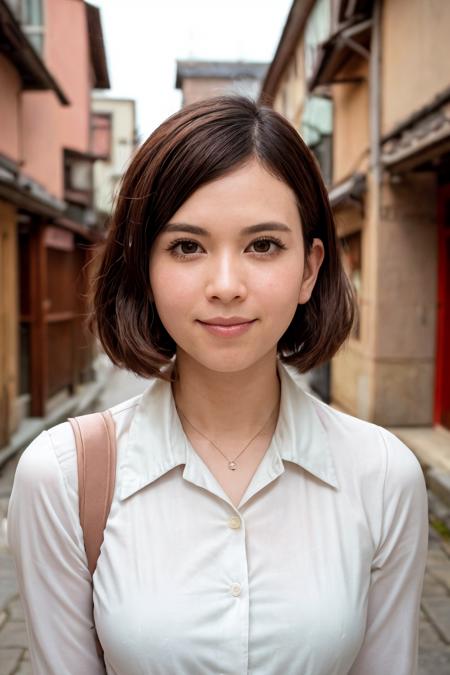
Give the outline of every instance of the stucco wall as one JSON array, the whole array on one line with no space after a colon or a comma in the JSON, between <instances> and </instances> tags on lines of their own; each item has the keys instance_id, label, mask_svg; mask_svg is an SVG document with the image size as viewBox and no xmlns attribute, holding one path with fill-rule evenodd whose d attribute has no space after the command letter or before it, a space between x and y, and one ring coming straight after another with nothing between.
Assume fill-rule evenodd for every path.
<instances>
[{"instance_id":1,"label":"stucco wall","mask_svg":"<svg viewBox=\"0 0 450 675\"><path fill-rule=\"evenodd\" d=\"M94 98L92 102L93 111L111 113L112 117L111 152L111 157L109 161L98 160L94 165L95 205L98 210L106 213L110 211L114 194L119 180L132 154L135 128L135 119L134 102L127 100L117 100L106 98Z\"/></svg>"},{"instance_id":2,"label":"stucco wall","mask_svg":"<svg viewBox=\"0 0 450 675\"><path fill-rule=\"evenodd\" d=\"M60 105L53 92L24 92L22 96L22 126L23 132L22 137L24 157L23 172L36 181L55 197L62 198L63 194L63 153L60 135Z\"/></svg>"},{"instance_id":3,"label":"stucco wall","mask_svg":"<svg viewBox=\"0 0 450 675\"><path fill-rule=\"evenodd\" d=\"M0 114L1 122L0 145L0 153L5 155L10 159L14 161L20 161L19 126L19 120L20 98L21 82L18 73L10 61L0 54Z\"/></svg>"},{"instance_id":4,"label":"stucco wall","mask_svg":"<svg viewBox=\"0 0 450 675\"><path fill-rule=\"evenodd\" d=\"M367 206L364 202L360 207L356 206L340 207L334 211L337 230L339 237L344 237L356 232L361 232L361 286L359 292L359 338L351 336L333 359L332 364L331 393L333 402L346 411L364 419L370 419L373 411L373 396L372 392L373 370L374 363L371 358L372 329L375 298L375 289L371 281L373 253L373 240L370 236L374 233L368 226L364 213Z\"/></svg>"},{"instance_id":5,"label":"stucco wall","mask_svg":"<svg viewBox=\"0 0 450 675\"><path fill-rule=\"evenodd\" d=\"M353 172L362 170L366 168L369 146L369 109L368 66L366 62L360 59L350 61L340 74L340 79L358 77L365 78L360 82L333 85L332 90L334 103L333 118L333 184L338 183L350 176Z\"/></svg>"},{"instance_id":6,"label":"stucco wall","mask_svg":"<svg viewBox=\"0 0 450 675\"><path fill-rule=\"evenodd\" d=\"M437 237L436 212L436 180L434 174L406 174L400 183L383 183L381 195L381 212L378 227L378 256L376 314L373 327L374 337L374 354L377 360L375 407L374 419L385 425L401 424L408 425L420 424L428 425L433 423L434 379L437 307Z\"/></svg>"},{"instance_id":7,"label":"stucco wall","mask_svg":"<svg viewBox=\"0 0 450 675\"><path fill-rule=\"evenodd\" d=\"M331 395L333 404L345 411L362 419L370 420L372 415L371 381L373 381L373 361L369 360L360 345L353 339L343 345L332 361L331 380Z\"/></svg>"},{"instance_id":8,"label":"stucco wall","mask_svg":"<svg viewBox=\"0 0 450 675\"><path fill-rule=\"evenodd\" d=\"M45 58L47 65L70 99L70 106L60 108L60 123L58 129L60 139L62 146L78 150L82 152L89 150L90 121L89 117L90 105L90 67L86 12L84 3L80 0L46 0L46 23Z\"/></svg>"},{"instance_id":9,"label":"stucco wall","mask_svg":"<svg viewBox=\"0 0 450 675\"><path fill-rule=\"evenodd\" d=\"M89 47L87 39L87 23L84 3L80 0L47 0L45 8L46 29L44 58L48 68L60 85L70 101L70 106L62 106L54 92L24 92L22 98L22 119L24 163L23 171L43 186L48 192L59 198L63 197L64 182L63 149L68 148L85 152L89 151L90 139L90 96Z\"/></svg>"},{"instance_id":10,"label":"stucco wall","mask_svg":"<svg viewBox=\"0 0 450 675\"><path fill-rule=\"evenodd\" d=\"M296 129L300 131L301 118L306 92L306 87L304 69L304 42L302 37L297 44L296 49L290 61L283 74L272 103L274 110L287 117Z\"/></svg>"},{"instance_id":11,"label":"stucco wall","mask_svg":"<svg viewBox=\"0 0 450 675\"><path fill-rule=\"evenodd\" d=\"M450 19L450 3L446 0L391 0L383 2L382 17L382 99L383 103L382 118L382 132L386 133L407 116L430 101L440 92L449 86L449 56L448 51Z\"/></svg>"},{"instance_id":12,"label":"stucco wall","mask_svg":"<svg viewBox=\"0 0 450 675\"><path fill-rule=\"evenodd\" d=\"M332 361L332 400L347 411L385 426L432 425L433 419L436 321L437 315L437 240L435 175L431 174L408 174L398 183L391 183L386 176L381 187L381 202L380 217L376 218L373 207L374 189L369 176L364 219L362 225L362 267L360 340L351 339ZM338 215L340 234L345 227Z\"/></svg>"}]
</instances>

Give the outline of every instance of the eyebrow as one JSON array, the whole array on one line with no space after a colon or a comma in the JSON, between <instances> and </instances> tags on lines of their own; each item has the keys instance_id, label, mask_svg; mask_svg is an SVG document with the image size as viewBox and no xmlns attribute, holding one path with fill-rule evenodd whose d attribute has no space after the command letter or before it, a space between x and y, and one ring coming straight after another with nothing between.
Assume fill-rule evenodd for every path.
<instances>
[{"instance_id":1,"label":"eyebrow","mask_svg":"<svg viewBox=\"0 0 450 675\"><path fill-rule=\"evenodd\" d=\"M291 232L291 228L282 223L270 221L256 224L246 227L241 230L241 234L245 235L268 231L276 231ZM163 232L173 232L177 231L182 232L186 232L202 236L210 236L210 232L204 228L195 225L184 223L169 223L163 228Z\"/></svg>"}]
</instances>

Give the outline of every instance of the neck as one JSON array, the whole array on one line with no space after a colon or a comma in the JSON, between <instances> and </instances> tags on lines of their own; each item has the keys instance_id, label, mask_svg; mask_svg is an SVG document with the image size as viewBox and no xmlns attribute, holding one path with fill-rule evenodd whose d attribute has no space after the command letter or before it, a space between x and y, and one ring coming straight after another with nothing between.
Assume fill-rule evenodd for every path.
<instances>
[{"instance_id":1,"label":"neck","mask_svg":"<svg viewBox=\"0 0 450 675\"><path fill-rule=\"evenodd\" d=\"M239 438L250 435L263 425L279 402L280 396L280 383L278 377L276 363L276 352L267 356L249 368L239 372L223 373L208 369L192 359L185 353L178 350L176 359L177 379L173 386L173 393L176 404L190 422L208 436L219 438L223 435Z\"/></svg>"}]
</instances>

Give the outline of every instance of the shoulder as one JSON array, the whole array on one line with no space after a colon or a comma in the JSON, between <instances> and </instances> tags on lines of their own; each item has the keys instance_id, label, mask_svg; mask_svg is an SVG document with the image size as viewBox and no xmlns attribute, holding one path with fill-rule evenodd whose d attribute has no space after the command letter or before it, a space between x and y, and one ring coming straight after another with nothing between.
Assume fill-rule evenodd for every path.
<instances>
[{"instance_id":1,"label":"shoulder","mask_svg":"<svg viewBox=\"0 0 450 675\"><path fill-rule=\"evenodd\" d=\"M15 483L34 487L39 485L41 490L48 488L62 477L69 495L77 496L78 492L77 454L75 440L70 422L66 421L53 426L39 434L24 450L18 463L15 476ZM108 409L112 416L115 424L115 432L117 441L127 433L134 413L140 401L142 394L117 404Z\"/></svg>"},{"instance_id":2,"label":"shoulder","mask_svg":"<svg viewBox=\"0 0 450 675\"><path fill-rule=\"evenodd\" d=\"M59 478L59 470L56 462L50 436L48 431L42 431L25 449L22 453L18 462L14 478L14 489L18 489L19 485L27 493L44 488L51 488Z\"/></svg>"},{"instance_id":3,"label":"shoulder","mask_svg":"<svg viewBox=\"0 0 450 675\"><path fill-rule=\"evenodd\" d=\"M421 543L426 546L428 507L425 479L420 463L410 448L389 430L379 425L360 419L336 409L306 392L326 432L340 488L340 493L353 509L359 509L370 531L375 549L379 550L382 544L396 528L408 529L414 521L416 529L420 529Z\"/></svg>"},{"instance_id":4,"label":"shoulder","mask_svg":"<svg viewBox=\"0 0 450 675\"><path fill-rule=\"evenodd\" d=\"M377 476L384 482L393 482L398 488L414 484L424 484L423 471L417 458L410 448L393 433L380 425L364 420L338 410L316 398L311 394L305 392L311 401L327 433L330 447L337 462L343 463L347 471L356 470L371 477Z\"/></svg>"}]
</instances>

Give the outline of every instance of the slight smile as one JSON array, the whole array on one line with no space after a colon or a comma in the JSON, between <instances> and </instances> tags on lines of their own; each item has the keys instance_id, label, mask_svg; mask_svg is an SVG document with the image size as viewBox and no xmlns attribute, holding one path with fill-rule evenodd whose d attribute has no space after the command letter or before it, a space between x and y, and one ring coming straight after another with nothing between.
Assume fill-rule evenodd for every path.
<instances>
[{"instance_id":1,"label":"slight smile","mask_svg":"<svg viewBox=\"0 0 450 675\"><path fill-rule=\"evenodd\" d=\"M231 337L238 336L246 332L257 319L248 320L232 317L228 319L215 318L209 321L205 322L198 320L199 323L209 332L215 335L226 337Z\"/></svg>"}]
</instances>

